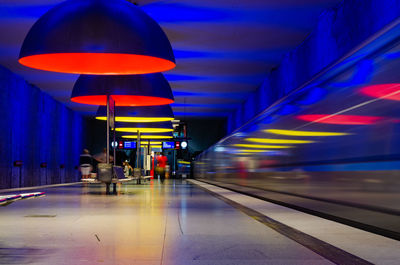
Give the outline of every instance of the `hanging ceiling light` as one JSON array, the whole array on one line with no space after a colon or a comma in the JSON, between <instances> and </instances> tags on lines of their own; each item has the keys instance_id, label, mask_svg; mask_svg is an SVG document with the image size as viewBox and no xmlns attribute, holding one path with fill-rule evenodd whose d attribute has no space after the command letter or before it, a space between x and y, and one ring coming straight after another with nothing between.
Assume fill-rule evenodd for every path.
<instances>
[{"instance_id":1,"label":"hanging ceiling light","mask_svg":"<svg viewBox=\"0 0 400 265\"><path fill-rule=\"evenodd\" d=\"M292 148L295 146L281 145L272 145L254 144L234 144L232 145L236 147L251 148L256 148L273 149L285 149Z\"/></svg>"},{"instance_id":2,"label":"hanging ceiling light","mask_svg":"<svg viewBox=\"0 0 400 265\"><path fill-rule=\"evenodd\" d=\"M319 137L334 136L340 136L349 135L349 133L334 132L310 131L291 130L273 129L265 129L267 130L263 130L263 131L268 133L281 135L292 136L315 136Z\"/></svg>"},{"instance_id":3,"label":"hanging ceiling light","mask_svg":"<svg viewBox=\"0 0 400 265\"><path fill-rule=\"evenodd\" d=\"M160 122L158 123L117 123L116 125L116 129L114 129L118 132L128 132L137 133L138 131L141 133L159 133L172 132L173 130L172 123L170 122Z\"/></svg>"},{"instance_id":4,"label":"hanging ceiling light","mask_svg":"<svg viewBox=\"0 0 400 265\"><path fill-rule=\"evenodd\" d=\"M19 63L32 68L43 70L66 73L106 75L139 74L161 72L175 68L175 60L169 40L159 25L149 16L139 8L125 0L68 0L56 6L43 15L32 27L25 38L20 52Z\"/></svg>"},{"instance_id":5,"label":"hanging ceiling light","mask_svg":"<svg viewBox=\"0 0 400 265\"><path fill-rule=\"evenodd\" d=\"M155 134L149 133L144 133L140 136L142 140L162 140L173 139L173 136L171 132L167 132L169 133L159 133ZM129 139L136 139L138 138L137 134L134 134L130 135L125 135L121 136L122 138Z\"/></svg>"},{"instance_id":6,"label":"hanging ceiling light","mask_svg":"<svg viewBox=\"0 0 400 265\"><path fill-rule=\"evenodd\" d=\"M171 88L168 82L161 73L154 73L156 74L134 75L107 76L93 75L81 75L75 83L71 96L71 101L78 103L94 105L107 105L107 95L112 96L116 106L143 106L164 105L173 103L174 100Z\"/></svg>"},{"instance_id":7,"label":"hanging ceiling light","mask_svg":"<svg viewBox=\"0 0 400 265\"><path fill-rule=\"evenodd\" d=\"M150 145L150 148L162 148L162 145ZM141 147L148 148L148 145L146 144L141 144Z\"/></svg>"},{"instance_id":8,"label":"hanging ceiling light","mask_svg":"<svg viewBox=\"0 0 400 265\"><path fill-rule=\"evenodd\" d=\"M268 144L300 144L313 143L316 141L309 140L305 140L287 139L281 139L263 138L245 138L246 141L257 143Z\"/></svg>"},{"instance_id":9,"label":"hanging ceiling light","mask_svg":"<svg viewBox=\"0 0 400 265\"><path fill-rule=\"evenodd\" d=\"M162 141L152 141L151 140L150 145L162 145ZM144 145L148 145L148 143L149 142L145 141L140 144Z\"/></svg>"},{"instance_id":10,"label":"hanging ceiling light","mask_svg":"<svg viewBox=\"0 0 400 265\"><path fill-rule=\"evenodd\" d=\"M115 117L115 122L155 122L172 121L174 118L173 112L171 106L167 105L161 106L153 106L131 107L117 107ZM96 115L96 119L105 121L107 115L105 106L100 106L98 110Z\"/></svg>"},{"instance_id":11,"label":"hanging ceiling light","mask_svg":"<svg viewBox=\"0 0 400 265\"><path fill-rule=\"evenodd\" d=\"M252 149L248 149L244 150L242 149L237 151L240 153L262 153L269 152L272 150L266 150Z\"/></svg>"}]
</instances>

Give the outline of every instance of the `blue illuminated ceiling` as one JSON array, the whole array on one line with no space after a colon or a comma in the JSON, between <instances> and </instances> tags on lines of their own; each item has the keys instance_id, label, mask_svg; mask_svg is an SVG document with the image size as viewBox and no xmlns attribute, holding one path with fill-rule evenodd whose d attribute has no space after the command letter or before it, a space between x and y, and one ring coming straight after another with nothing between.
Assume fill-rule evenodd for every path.
<instances>
[{"instance_id":1,"label":"blue illuminated ceiling","mask_svg":"<svg viewBox=\"0 0 400 265\"><path fill-rule=\"evenodd\" d=\"M177 61L177 67L165 74L173 89L176 102L173 106L176 116L203 117L226 116L235 109L254 91L259 87L269 71L278 65L283 55L301 43L316 25L319 14L325 9L336 5L341 0L167 0L137 0L138 5L158 22L167 34L171 42ZM48 93L56 99L76 110L93 115L97 107L76 104L69 101L71 91L77 75L53 73L30 69L17 64L17 60L20 47L27 32L35 21L50 8L62 1L56 0L0 0L0 63Z\"/></svg>"}]
</instances>

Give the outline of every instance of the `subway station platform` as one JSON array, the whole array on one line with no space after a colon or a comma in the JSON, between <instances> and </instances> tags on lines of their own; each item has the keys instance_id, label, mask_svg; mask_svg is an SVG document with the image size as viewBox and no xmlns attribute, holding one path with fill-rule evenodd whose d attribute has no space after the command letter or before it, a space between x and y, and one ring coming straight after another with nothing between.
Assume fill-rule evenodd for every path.
<instances>
[{"instance_id":1,"label":"subway station platform","mask_svg":"<svg viewBox=\"0 0 400 265\"><path fill-rule=\"evenodd\" d=\"M105 195L103 186L95 184L78 184L48 188L44 189L46 196L41 198L22 201L0 208L0 264L174 264L218 265L245 264L251 265L270 264L397 264L400 259L400 242L354 228L290 209L195 180L183 181L168 180L163 183L155 180L143 185L121 184L118 195Z\"/></svg>"}]
</instances>

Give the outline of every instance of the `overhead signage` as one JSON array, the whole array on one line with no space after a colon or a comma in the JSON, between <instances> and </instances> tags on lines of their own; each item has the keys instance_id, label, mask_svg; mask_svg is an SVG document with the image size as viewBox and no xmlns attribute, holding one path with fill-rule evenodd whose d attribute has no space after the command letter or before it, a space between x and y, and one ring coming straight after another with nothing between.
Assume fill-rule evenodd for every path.
<instances>
[{"instance_id":1,"label":"overhead signage","mask_svg":"<svg viewBox=\"0 0 400 265\"><path fill-rule=\"evenodd\" d=\"M127 149L132 149L136 148L136 142L134 141L125 141L124 144L124 148Z\"/></svg>"},{"instance_id":2,"label":"overhead signage","mask_svg":"<svg viewBox=\"0 0 400 265\"><path fill-rule=\"evenodd\" d=\"M174 149L175 143L176 142L163 142L162 144L162 148L165 149Z\"/></svg>"},{"instance_id":3,"label":"overhead signage","mask_svg":"<svg viewBox=\"0 0 400 265\"><path fill-rule=\"evenodd\" d=\"M185 141L182 141L180 145L182 149L186 149L188 145L189 144Z\"/></svg>"}]
</instances>

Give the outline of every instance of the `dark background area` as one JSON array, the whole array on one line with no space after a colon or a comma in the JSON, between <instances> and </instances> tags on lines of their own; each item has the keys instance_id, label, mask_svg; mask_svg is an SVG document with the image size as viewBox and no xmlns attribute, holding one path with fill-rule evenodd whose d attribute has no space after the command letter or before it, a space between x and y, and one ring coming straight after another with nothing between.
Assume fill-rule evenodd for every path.
<instances>
[{"instance_id":1,"label":"dark background area","mask_svg":"<svg viewBox=\"0 0 400 265\"><path fill-rule=\"evenodd\" d=\"M211 119L197 118L187 120L187 136L190 140L188 142L188 147L189 157L202 151L205 150L214 144L226 135L226 119L221 118ZM86 118L87 129L87 133L85 141L86 145L92 155L99 153L106 147L106 122L97 120L94 118ZM180 120L184 123L186 121Z\"/></svg>"},{"instance_id":2,"label":"dark background area","mask_svg":"<svg viewBox=\"0 0 400 265\"><path fill-rule=\"evenodd\" d=\"M187 120L187 136L192 139L189 142L189 152L193 153L197 153L207 149L221 139L226 135L226 118L204 119L199 119L193 119Z\"/></svg>"}]
</instances>

